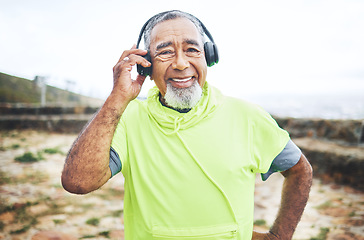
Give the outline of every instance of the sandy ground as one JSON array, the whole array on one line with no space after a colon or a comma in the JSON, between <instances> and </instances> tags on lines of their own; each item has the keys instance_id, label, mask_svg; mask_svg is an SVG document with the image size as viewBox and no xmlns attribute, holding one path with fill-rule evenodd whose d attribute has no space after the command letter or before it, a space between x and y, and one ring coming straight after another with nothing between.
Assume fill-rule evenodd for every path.
<instances>
[{"instance_id":1,"label":"sandy ground","mask_svg":"<svg viewBox=\"0 0 364 240\"><path fill-rule=\"evenodd\" d=\"M63 190L60 183L60 177L66 153L77 135L29 131L2 131L0 145L0 239L29 239L39 231L48 230L63 232L81 239L123 239L123 178L121 174L117 175L99 190L84 196L72 195ZM349 239L364 240L364 194L347 186L340 186L333 184L322 184L320 180L315 179L312 188L309 201L301 221L296 231L293 239L305 240L324 239ZM265 182L261 182L258 175L257 180L255 198L255 229L260 230L269 229L274 220L280 201L280 194L283 178L280 174L275 174ZM27 152L32 152L34 156L41 156L43 160L33 163L20 163L13 160ZM52 149L54 153L50 153L49 149Z\"/></svg>"}]
</instances>

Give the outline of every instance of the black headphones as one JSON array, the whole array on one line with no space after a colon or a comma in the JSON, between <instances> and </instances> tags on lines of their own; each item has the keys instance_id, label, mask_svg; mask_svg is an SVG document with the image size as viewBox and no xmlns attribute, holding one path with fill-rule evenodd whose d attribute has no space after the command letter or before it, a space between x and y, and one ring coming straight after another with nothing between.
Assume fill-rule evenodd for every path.
<instances>
[{"instance_id":1,"label":"black headphones","mask_svg":"<svg viewBox=\"0 0 364 240\"><path fill-rule=\"evenodd\" d=\"M212 66L217 63L218 63L219 59L218 51L217 47L214 42L213 38L210 33L205 26L199 19L194 16L190 14L186 13L196 19L201 25L203 30L206 35L211 41L212 42L205 42L204 45L205 59L206 57L207 66ZM160 13L150 18L143 26L140 32L137 42L136 48L138 48L147 25L149 24L149 22L157 16L164 15L169 13L175 11L175 10L171 11L168 11ZM152 73L152 66L148 67L144 67L141 65L137 64L137 71L140 75L147 76L151 75ZM149 50L148 53L144 56L143 56L147 61L151 62L151 56Z\"/></svg>"}]
</instances>

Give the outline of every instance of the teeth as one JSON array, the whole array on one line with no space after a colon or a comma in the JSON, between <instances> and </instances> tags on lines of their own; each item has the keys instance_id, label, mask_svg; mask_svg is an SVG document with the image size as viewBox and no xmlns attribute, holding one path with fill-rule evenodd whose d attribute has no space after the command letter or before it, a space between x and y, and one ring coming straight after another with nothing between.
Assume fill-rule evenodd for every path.
<instances>
[{"instance_id":1,"label":"teeth","mask_svg":"<svg viewBox=\"0 0 364 240\"><path fill-rule=\"evenodd\" d=\"M173 78L172 80L178 82L183 82L188 81L192 79L192 77L188 77L190 78L181 79L177 79Z\"/></svg>"}]
</instances>

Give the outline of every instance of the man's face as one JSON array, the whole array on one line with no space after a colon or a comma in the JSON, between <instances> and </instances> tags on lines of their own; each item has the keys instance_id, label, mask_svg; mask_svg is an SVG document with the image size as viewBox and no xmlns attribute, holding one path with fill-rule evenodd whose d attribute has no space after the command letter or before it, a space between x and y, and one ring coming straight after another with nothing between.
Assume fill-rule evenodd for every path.
<instances>
[{"instance_id":1,"label":"man's face","mask_svg":"<svg viewBox=\"0 0 364 240\"><path fill-rule=\"evenodd\" d=\"M151 33L150 53L151 53L153 67L152 78L159 89L163 98L165 96L167 83L169 83L176 88L187 88L193 85L196 80L202 89L206 79L207 68L201 36L194 24L189 20L185 18L176 18L178 19L168 20L158 24L154 27Z\"/></svg>"}]
</instances>

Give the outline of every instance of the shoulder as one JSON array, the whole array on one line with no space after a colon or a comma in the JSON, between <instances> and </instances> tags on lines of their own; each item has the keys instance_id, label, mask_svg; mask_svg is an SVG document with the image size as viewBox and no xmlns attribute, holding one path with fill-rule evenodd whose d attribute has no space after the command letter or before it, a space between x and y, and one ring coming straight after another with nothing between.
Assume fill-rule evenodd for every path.
<instances>
[{"instance_id":1,"label":"shoulder","mask_svg":"<svg viewBox=\"0 0 364 240\"><path fill-rule=\"evenodd\" d=\"M224 116L228 116L233 118L237 118L246 121L248 121L250 125L255 126L269 126L274 127L278 126L276 121L271 114L259 105L249 101L235 97L225 96L221 109L223 109L222 113Z\"/></svg>"},{"instance_id":2,"label":"shoulder","mask_svg":"<svg viewBox=\"0 0 364 240\"><path fill-rule=\"evenodd\" d=\"M126 108L122 116L123 119L129 118L132 117L132 118L140 114L146 110L146 101L143 99L137 98L130 102Z\"/></svg>"},{"instance_id":3,"label":"shoulder","mask_svg":"<svg viewBox=\"0 0 364 240\"><path fill-rule=\"evenodd\" d=\"M257 104L250 102L246 100L234 97L229 96L225 96L224 99L223 104L225 108L229 108L233 110L234 112L243 114L246 116L252 117L257 116L264 116L268 114L269 115L262 107Z\"/></svg>"}]
</instances>

